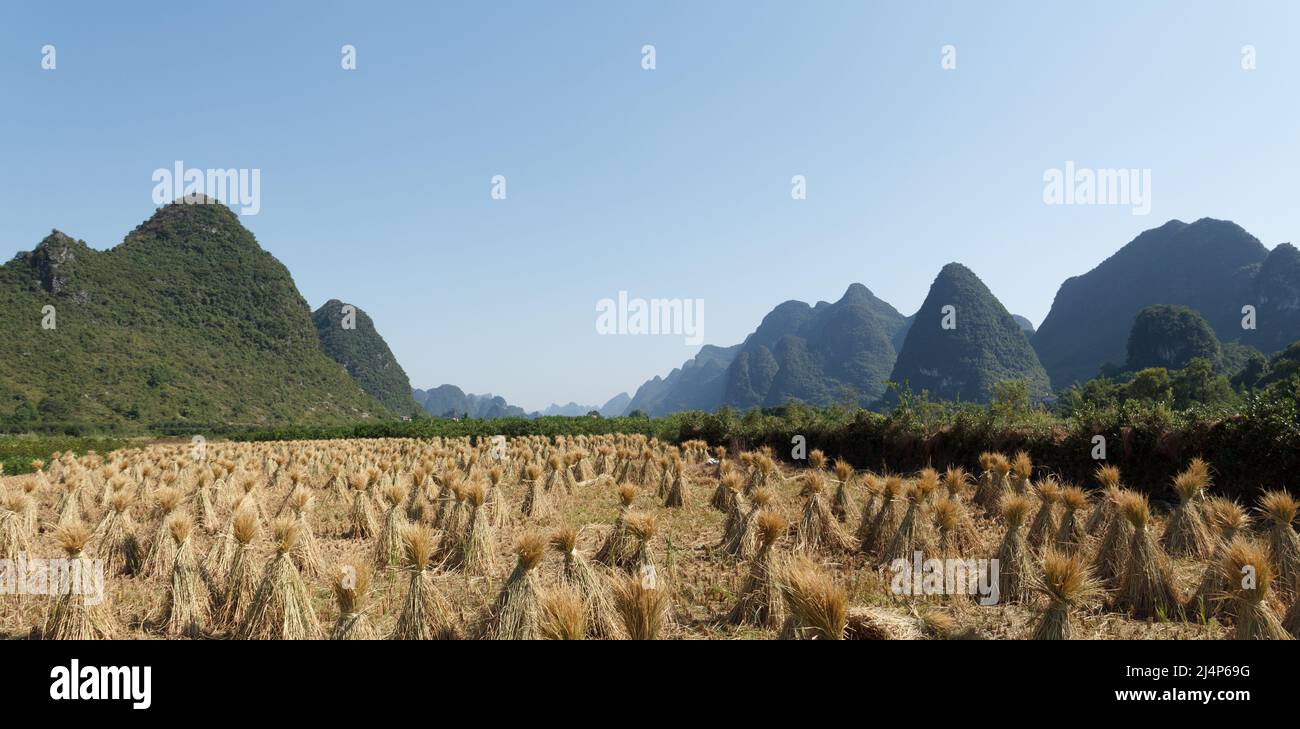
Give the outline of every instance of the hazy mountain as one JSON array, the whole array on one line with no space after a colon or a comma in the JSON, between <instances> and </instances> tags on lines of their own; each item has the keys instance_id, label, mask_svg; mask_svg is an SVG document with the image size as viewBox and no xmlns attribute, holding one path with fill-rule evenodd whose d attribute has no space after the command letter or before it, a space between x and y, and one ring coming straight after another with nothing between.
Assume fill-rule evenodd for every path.
<instances>
[{"instance_id":1,"label":"hazy mountain","mask_svg":"<svg viewBox=\"0 0 1300 729\"><path fill-rule=\"evenodd\" d=\"M1277 352L1300 339L1300 250L1288 243L1283 243L1274 248L1263 261L1251 282L1251 296L1248 301L1256 306L1256 328L1252 330L1237 329L1234 333L1239 333L1242 341L1266 352Z\"/></svg>"},{"instance_id":2,"label":"hazy mountain","mask_svg":"<svg viewBox=\"0 0 1300 729\"><path fill-rule=\"evenodd\" d=\"M686 362L663 378L656 376L639 387L626 407L624 414L639 411L654 417L687 410L715 410L721 403L727 369L740 345L724 348L705 344L694 358Z\"/></svg>"},{"instance_id":3,"label":"hazy mountain","mask_svg":"<svg viewBox=\"0 0 1300 729\"><path fill-rule=\"evenodd\" d=\"M929 391L932 397L954 400L986 402L990 399L994 385L1001 381L1023 379L1028 381L1032 395L1046 395L1049 391L1048 378L1020 325L973 272L956 262L943 267L933 283L909 330L890 378L900 384L906 381L913 392Z\"/></svg>"},{"instance_id":4,"label":"hazy mountain","mask_svg":"<svg viewBox=\"0 0 1300 729\"><path fill-rule=\"evenodd\" d=\"M457 386L446 384L428 390L412 389L413 398L433 417L466 417L482 419L492 419L510 417L530 417L522 408L510 405L503 397L488 394L476 395L466 393Z\"/></svg>"},{"instance_id":5,"label":"hazy mountain","mask_svg":"<svg viewBox=\"0 0 1300 729\"><path fill-rule=\"evenodd\" d=\"M412 396L409 379L384 340L375 327L372 319L360 307L354 307L353 317L346 316L343 302L332 298L311 315L323 351L334 360L345 366L349 374L365 391L396 413L409 416L420 412L421 407ZM345 322L353 328L344 328Z\"/></svg>"},{"instance_id":6,"label":"hazy mountain","mask_svg":"<svg viewBox=\"0 0 1300 729\"><path fill-rule=\"evenodd\" d=\"M910 321L860 284L852 284L836 303L819 302L815 307L799 301L786 301L766 316L755 331L742 343L728 372L722 403L743 409L758 406L776 406L790 399L821 405L849 401L866 404L881 396L897 355L895 343Z\"/></svg>"},{"instance_id":7,"label":"hazy mountain","mask_svg":"<svg viewBox=\"0 0 1300 729\"><path fill-rule=\"evenodd\" d=\"M1242 341L1271 352L1300 336L1300 256L1288 245L1271 254L1262 243L1234 223L1204 218L1191 224L1175 220L1143 233L1086 274L1069 278L1060 286L1050 311L1033 338L1033 345L1057 389L1095 376L1103 363L1125 362L1127 338L1137 313L1147 306L1163 304L1187 306L1202 315L1222 341ZM1258 307L1259 329L1251 336L1242 336L1242 306L1253 303Z\"/></svg>"},{"instance_id":8,"label":"hazy mountain","mask_svg":"<svg viewBox=\"0 0 1300 729\"><path fill-rule=\"evenodd\" d=\"M571 417L584 416L593 411L598 411L598 407L591 405L580 405L574 402L570 402L564 405L552 404L543 410L536 414L542 416L562 416Z\"/></svg>"},{"instance_id":9,"label":"hazy mountain","mask_svg":"<svg viewBox=\"0 0 1300 729\"><path fill-rule=\"evenodd\" d=\"M1206 320L1190 308L1179 306L1157 305L1142 309L1136 316L1128 339L1126 368L1133 372L1152 367L1160 367L1171 370L1180 369L1194 358L1200 357L1208 360L1217 367L1221 365L1222 348L1214 332Z\"/></svg>"},{"instance_id":10,"label":"hazy mountain","mask_svg":"<svg viewBox=\"0 0 1300 729\"><path fill-rule=\"evenodd\" d=\"M624 392L615 396L605 403L599 410L602 417L615 417L623 415L627 410L628 405L631 403L631 397L628 393Z\"/></svg>"},{"instance_id":11,"label":"hazy mountain","mask_svg":"<svg viewBox=\"0 0 1300 729\"><path fill-rule=\"evenodd\" d=\"M324 354L307 305L285 267L261 247L225 205L212 204L173 204L160 208L113 249L98 252L56 230L35 248L0 267L0 321L5 343L0 349L0 419L10 422L162 423L171 422L257 424L317 423L391 416L381 403L365 394L344 368Z\"/></svg>"},{"instance_id":12,"label":"hazy mountain","mask_svg":"<svg viewBox=\"0 0 1300 729\"><path fill-rule=\"evenodd\" d=\"M1013 314L1012 316L1023 332L1025 332L1026 336L1032 338L1035 332L1035 329L1031 321L1025 317Z\"/></svg>"}]
</instances>

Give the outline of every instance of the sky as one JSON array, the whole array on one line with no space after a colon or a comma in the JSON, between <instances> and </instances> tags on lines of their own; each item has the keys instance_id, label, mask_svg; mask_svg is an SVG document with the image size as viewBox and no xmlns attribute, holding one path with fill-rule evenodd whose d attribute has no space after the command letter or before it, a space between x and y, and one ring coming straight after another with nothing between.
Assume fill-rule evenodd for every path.
<instances>
[{"instance_id":1,"label":"sky","mask_svg":"<svg viewBox=\"0 0 1300 729\"><path fill-rule=\"evenodd\" d=\"M805 1L603 2L7 3L0 7L0 257L29 250L54 228L107 250L155 211L153 171L173 167L259 170L261 210L240 220L288 269L312 309L334 297L367 310L417 388L452 383L471 393L492 392L530 410L568 401L597 405L679 365L699 350L682 335L601 335L596 326L598 301L617 297L703 300L703 342L724 346L738 343L783 300L835 301L856 281L907 315L917 310L940 267L955 260L974 270L1008 309L1040 325L1062 280L1088 271L1141 232L1171 219L1230 218L1270 247L1296 239L1300 74L1300 4L1181 2L1018 3ZM1080 168L1149 170L1150 212L1134 216L1131 205L1045 205L1044 174L1069 162ZM491 196L496 175L506 178L505 200ZM356 68L343 69L344 45L355 48ZM806 181L806 199L791 196L796 174ZM1244 46L1253 47L1254 69L1243 68ZM654 69L645 69L646 45L654 47ZM41 68L52 44L56 68Z\"/></svg>"}]
</instances>

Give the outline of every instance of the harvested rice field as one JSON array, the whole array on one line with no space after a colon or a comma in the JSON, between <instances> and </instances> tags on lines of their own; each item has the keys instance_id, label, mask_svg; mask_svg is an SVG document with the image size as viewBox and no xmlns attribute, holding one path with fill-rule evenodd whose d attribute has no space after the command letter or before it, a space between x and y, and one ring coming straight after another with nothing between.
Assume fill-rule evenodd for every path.
<instances>
[{"instance_id":1,"label":"harvested rice field","mask_svg":"<svg viewBox=\"0 0 1300 729\"><path fill-rule=\"evenodd\" d=\"M374 439L253 443L157 444L105 454L59 455L27 475L4 477L0 497L0 635L9 639L1158 639L1292 639L1299 629L1300 542L1294 529L1297 501L1283 491L1261 493L1255 503L1238 503L1215 496L1212 465L1194 459L1172 484L1179 503L1155 506L1114 468L1099 468L1092 484L1064 484L1037 470L1025 455L987 453L976 468L899 474L857 471L814 450L798 468L776 461L770 452L730 452L695 441L673 446L634 435L461 440Z\"/></svg>"}]
</instances>

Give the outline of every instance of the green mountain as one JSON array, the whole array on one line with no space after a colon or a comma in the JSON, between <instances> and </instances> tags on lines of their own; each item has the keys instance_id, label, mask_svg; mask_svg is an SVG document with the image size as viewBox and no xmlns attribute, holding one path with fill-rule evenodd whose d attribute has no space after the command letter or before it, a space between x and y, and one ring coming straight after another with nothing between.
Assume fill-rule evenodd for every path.
<instances>
[{"instance_id":1,"label":"green mountain","mask_svg":"<svg viewBox=\"0 0 1300 729\"><path fill-rule=\"evenodd\" d=\"M1203 315L1222 342L1243 341L1269 353L1300 336L1300 257L1290 245L1272 255L1260 241L1232 222L1204 218L1191 224L1175 220L1143 233L1086 274L1067 279L1060 287L1051 308L1031 341L1057 390L1095 376L1103 363L1123 363L1128 335L1137 313L1147 306L1165 304L1186 306ZM1259 329L1254 333L1242 331L1242 307L1253 302L1259 310Z\"/></svg>"},{"instance_id":2,"label":"green mountain","mask_svg":"<svg viewBox=\"0 0 1300 729\"><path fill-rule=\"evenodd\" d=\"M1126 368L1133 373L1152 366L1172 370L1181 369L1194 358L1201 357L1218 367L1222 366L1222 348L1213 330L1205 319L1192 309L1181 306L1157 305L1144 308L1136 316L1128 339Z\"/></svg>"},{"instance_id":3,"label":"green mountain","mask_svg":"<svg viewBox=\"0 0 1300 729\"><path fill-rule=\"evenodd\" d=\"M1048 378L1021 326L974 273L960 264L950 263L943 268L933 283L907 334L890 379L899 383L907 382L914 392L929 391L932 397L954 400L987 402L991 398L994 385L1002 381L1020 379L1027 380L1031 396L1042 396L1050 391Z\"/></svg>"},{"instance_id":4,"label":"green mountain","mask_svg":"<svg viewBox=\"0 0 1300 729\"><path fill-rule=\"evenodd\" d=\"M910 321L859 283L851 285L836 303L819 302L815 307L799 301L788 301L775 308L746 339L729 368L723 403L739 408L780 405L790 398L817 405L850 401L865 404L880 398L897 355L895 343Z\"/></svg>"},{"instance_id":5,"label":"green mountain","mask_svg":"<svg viewBox=\"0 0 1300 729\"><path fill-rule=\"evenodd\" d=\"M409 379L375 326L371 317L357 306L350 312L344 312L345 303L332 298L311 315L322 349L328 356L345 367L348 373L365 392L399 415L412 416L423 411L413 397Z\"/></svg>"},{"instance_id":6,"label":"green mountain","mask_svg":"<svg viewBox=\"0 0 1300 729\"><path fill-rule=\"evenodd\" d=\"M34 249L0 266L0 329L5 340L0 350L0 420L19 426L36 423L153 424L182 421L200 424L259 424L320 423L392 416L382 404L365 394L340 366L323 354L307 305L285 267L261 247L225 205L210 204L173 204L163 207L110 250L96 251L56 230Z\"/></svg>"}]
</instances>

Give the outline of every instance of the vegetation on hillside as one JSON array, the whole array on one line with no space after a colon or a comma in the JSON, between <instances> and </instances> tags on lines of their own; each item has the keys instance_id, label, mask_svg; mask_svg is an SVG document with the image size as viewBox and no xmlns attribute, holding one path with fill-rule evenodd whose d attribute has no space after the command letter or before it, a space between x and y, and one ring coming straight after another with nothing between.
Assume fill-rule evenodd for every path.
<instances>
[{"instance_id":1,"label":"vegetation on hillside","mask_svg":"<svg viewBox=\"0 0 1300 729\"><path fill-rule=\"evenodd\" d=\"M220 204L173 204L164 207L127 236L121 245L101 253L56 231L31 252L0 266L0 425L10 430L93 423L106 429L145 431L157 422L243 423L352 421L391 415L348 377L344 369L323 354L305 302L285 267L259 245L228 208Z\"/></svg>"}]
</instances>

